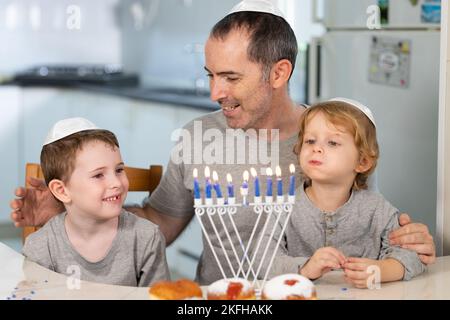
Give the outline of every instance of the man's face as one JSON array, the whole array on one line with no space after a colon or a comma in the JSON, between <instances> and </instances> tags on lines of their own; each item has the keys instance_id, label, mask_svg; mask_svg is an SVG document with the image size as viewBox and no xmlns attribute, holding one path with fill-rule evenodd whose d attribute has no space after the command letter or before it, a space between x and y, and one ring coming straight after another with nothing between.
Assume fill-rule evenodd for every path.
<instances>
[{"instance_id":1,"label":"man's face","mask_svg":"<svg viewBox=\"0 0 450 320\"><path fill-rule=\"evenodd\" d=\"M262 66L249 60L247 54L247 50L249 42L247 31L239 30L234 30L229 33L224 40L209 37L205 47L206 70L210 79L211 100L218 102L222 108L223 113L226 118L228 126L232 128L241 128L245 130L251 128L259 129L265 127L265 124L269 117L272 105L272 89L268 81L263 79Z\"/></svg>"}]
</instances>

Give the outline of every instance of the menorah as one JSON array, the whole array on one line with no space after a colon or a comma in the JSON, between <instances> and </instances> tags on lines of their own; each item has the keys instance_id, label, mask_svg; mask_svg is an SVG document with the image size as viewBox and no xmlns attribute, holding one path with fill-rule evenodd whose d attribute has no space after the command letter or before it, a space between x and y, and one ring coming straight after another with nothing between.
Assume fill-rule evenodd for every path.
<instances>
[{"instance_id":1,"label":"menorah","mask_svg":"<svg viewBox=\"0 0 450 320\"><path fill-rule=\"evenodd\" d=\"M248 190L249 172L245 171L243 175L243 183L240 189L243 203L237 203L234 194L231 176L227 174L227 181L228 197L226 202L222 194L217 173L213 172L214 184L211 184L209 167L205 167L205 177L206 183L204 201L201 197L197 169L194 169L194 203L195 213L207 242L217 263L223 278L236 278L240 277L249 280L250 274L253 279L253 285L259 293L267 280L275 258L277 251L293 210L293 205L295 201L295 166L290 166L291 175L288 195L284 195L282 191L281 171L278 166L276 170L278 183L277 194L274 199L272 192L272 170L267 168L267 191L264 200L260 193L259 180L254 169L251 170L255 185L255 193L252 203L248 202L249 197ZM244 243L239 232L234 219L241 207L251 207L257 217L247 244ZM202 219L206 215L218 240L220 249L223 253L224 259L220 259L211 241L211 236L206 229ZM279 236L276 245L272 252L268 252L272 241L262 242L266 231L270 239L274 239L274 236ZM285 215L280 232L276 234L280 220ZM231 271L231 276L225 273L224 267L226 263ZM262 268L267 258L268 264L265 272L262 276ZM228 240L231 248L231 253L225 249L225 244ZM217 196L215 200L211 197L213 187ZM275 219L272 229L268 229L270 221ZM237 248L232 240L233 235L239 244ZM213 216L218 216L219 227L214 221ZM218 227L224 231L224 237L219 234ZM250 250L254 240L256 243L255 249ZM255 233L261 225L262 227L260 234ZM231 226L231 231L225 221L227 219ZM259 255L261 257L260 261L256 262ZM265 219L261 219L265 215Z\"/></svg>"}]
</instances>

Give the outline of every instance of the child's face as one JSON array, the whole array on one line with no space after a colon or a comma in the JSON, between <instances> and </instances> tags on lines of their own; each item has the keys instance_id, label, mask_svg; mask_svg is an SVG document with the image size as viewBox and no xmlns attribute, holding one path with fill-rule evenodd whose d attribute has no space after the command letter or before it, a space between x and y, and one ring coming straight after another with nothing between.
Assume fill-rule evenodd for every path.
<instances>
[{"instance_id":1,"label":"child's face","mask_svg":"<svg viewBox=\"0 0 450 320\"><path fill-rule=\"evenodd\" d=\"M299 156L300 165L305 174L313 181L330 184L338 184L345 183L352 184L357 173L361 171L360 160L360 156L354 141L354 137L342 127L337 127L328 121L320 111L310 119L305 128L303 143Z\"/></svg>"},{"instance_id":2,"label":"child's face","mask_svg":"<svg viewBox=\"0 0 450 320\"><path fill-rule=\"evenodd\" d=\"M117 147L113 148L101 141L92 141L83 145L83 148L77 152L74 171L66 185L66 191L71 201L66 204L71 213L78 214L96 220L105 220L117 217L120 213L127 194L129 185L127 177L124 170L124 164L121 157L120 151Z\"/></svg>"}]
</instances>

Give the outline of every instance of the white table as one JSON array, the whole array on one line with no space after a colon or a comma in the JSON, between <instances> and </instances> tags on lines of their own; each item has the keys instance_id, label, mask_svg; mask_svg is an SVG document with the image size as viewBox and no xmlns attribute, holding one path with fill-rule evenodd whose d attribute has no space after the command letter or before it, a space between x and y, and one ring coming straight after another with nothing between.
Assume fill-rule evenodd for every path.
<instances>
[{"instance_id":1,"label":"white table","mask_svg":"<svg viewBox=\"0 0 450 320\"><path fill-rule=\"evenodd\" d=\"M81 281L79 289L73 288L77 284L67 276L53 272L25 259L21 254L20 254L0 242L0 300L11 299L30 299L34 300L47 299L137 299L148 299L148 288L141 288L107 285ZM410 281L404 281L382 284L380 289L369 290L352 288L344 282L342 272L334 271L327 274L315 282L319 299L450 299L450 256L438 258L436 263L428 268L426 273Z\"/></svg>"}]
</instances>

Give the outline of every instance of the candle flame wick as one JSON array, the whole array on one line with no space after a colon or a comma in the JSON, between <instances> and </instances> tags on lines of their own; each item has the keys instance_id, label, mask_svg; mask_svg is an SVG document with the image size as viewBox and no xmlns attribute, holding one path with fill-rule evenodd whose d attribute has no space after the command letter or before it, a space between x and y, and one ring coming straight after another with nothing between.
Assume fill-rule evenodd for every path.
<instances>
[{"instance_id":1,"label":"candle flame wick","mask_svg":"<svg viewBox=\"0 0 450 320\"><path fill-rule=\"evenodd\" d=\"M276 168L276 175L278 178L281 177L281 169L278 165Z\"/></svg>"}]
</instances>

